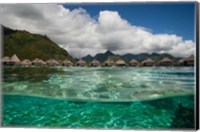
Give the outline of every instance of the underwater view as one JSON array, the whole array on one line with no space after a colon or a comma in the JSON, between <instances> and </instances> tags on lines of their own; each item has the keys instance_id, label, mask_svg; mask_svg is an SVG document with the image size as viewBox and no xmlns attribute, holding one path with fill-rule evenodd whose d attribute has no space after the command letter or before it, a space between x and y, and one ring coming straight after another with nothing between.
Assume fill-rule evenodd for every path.
<instances>
[{"instance_id":1,"label":"underwater view","mask_svg":"<svg viewBox=\"0 0 200 132\"><path fill-rule=\"evenodd\" d=\"M4 67L3 71L2 98L2 126L11 127L45 127L68 128L88 128L111 129L181 129L186 128L190 129L195 127L194 124L194 98L195 80L194 67L93 67L61 67Z\"/></svg>"}]
</instances>

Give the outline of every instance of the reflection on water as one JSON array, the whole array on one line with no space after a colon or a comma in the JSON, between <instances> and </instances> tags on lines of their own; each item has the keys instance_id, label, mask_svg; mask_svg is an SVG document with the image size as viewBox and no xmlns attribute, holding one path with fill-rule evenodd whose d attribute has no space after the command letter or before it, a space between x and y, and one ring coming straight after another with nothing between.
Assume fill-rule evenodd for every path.
<instances>
[{"instance_id":1,"label":"reflection on water","mask_svg":"<svg viewBox=\"0 0 200 132\"><path fill-rule=\"evenodd\" d=\"M182 117L187 118L191 122L194 118L191 113L194 113L194 68L179 68L181 67L155 68L115 68L78 68L72 67L74 68L62 68L64 74L56 73L39 76L28 75L24 76L7 74L3 77L3 126L34 126L57 127L82 128L116 128L125 129L148 128L169 128L178 125L182 128L185 128L176 123L176 120L182 120ZM176 116L175 114L181 103L181 108L185 108L188 117L181 115ZM189 109L193 109L192 110L188 112Z\"/></svg>"}]
</instances>

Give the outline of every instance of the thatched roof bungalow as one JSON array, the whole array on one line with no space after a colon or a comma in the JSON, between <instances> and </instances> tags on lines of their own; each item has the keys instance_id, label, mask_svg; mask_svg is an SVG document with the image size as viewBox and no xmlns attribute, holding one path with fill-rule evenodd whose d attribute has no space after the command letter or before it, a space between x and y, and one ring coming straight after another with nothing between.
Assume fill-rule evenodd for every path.
<instances>
[{"instance_id":1,"label":"thatched roof bungalow","mask_svg":"<svg viewBox=\"0 0 200 132\"><path fill-rule=\"evenodd\" d=\"M169 59L171 58L166 57L164 58L158 62L158 65L161 66L172 66L173 64L173 60Z\"/></svg>"},{"instance_id":2,"label":"thatched roof bungalow","mask_svg":"<svg viewBox=\"0 0 200 132\"><path fill-rule=\"evenodd\" d=\"M115 62L116 66L126 66L126 63L121 59L119 60L118 60Z\"/></svg>"},{"instance_id":3,"label":"thatched roof bungalow","mask_svg":"<svg viewBox=\"0 0 200 132\"><path fill-rule=\"evenodd\" d=\"M46 66L47 64L45 61L41 60L42 66Z\"/></svg>"},{"instance_id":4,"label":"thatched roof bungalow","mask_svg":"<svg viewBox=\"0 0 200 132\"><path fill-rule=\"evenodd\" d=\"M47 64L47 63L40 59L37 58L32 61L32 65L39 66L46 66Z\"/></svg>"},{"instance_id":5,"label":"thatched roof bungalow","mask_svg":"<svg viewBox=\"0 0 200 132\"><path fill-rule=\"evenodd\" d=\"M95 59L89 64L93 67L95 67L100 66L100 62L97 60Z\"/></svg>"},{"instance_id":6,"label":"thatched roof bungalow","mask_svg":"<svg viewBox=\"0 0 200 132\"><path fill-rule=\"evenodd\" d=\"M15 53L10 59L10 61L14 63L14 65L20 65L21 61L20 60Z\"/></svg>"},{"instance_id":7,"label":"thatched roof bungalow","mask_svg":"<svg viewBox=\"0 0 200 132\"><path fill-rule=\"evenodd\" d=\"M138 66L139 64L139 62L137 60L133 59L129 62L130 67L131 66Z\"/></svg>"},{"instance_id":8,"label":"thatched roof bungalow","mask_svg":"<svg viewBox=\"0 0 200 132\"><path fill-rule=\"evenodd\" d=\"M15 64L11 61L10 57L6 56L1 59L1 63L4 65L10 65L13 64L11 65Z\"/></svg>"},{"instance_id":9,"label":"thatched roof bungalow","mask_svg":"<svg viewBox=\"0 0 200 132\"><path fill-rule=\"evenodd\" d=\"M46 61L47 65L50 66L58 66L59 64L59 62L53 59L50 59Z\"/></svg>"},{"instance_id":10,"label":"thatched roof bungalow","mask_svg":"<svg viewBox=\"0 0 200 132\"><path fill-rule=\"evenodd\" d=\"M76 66L86 66L86 62L83 60L79 60L76 64Z\"/></svg>"},{"instance_id":11,"label":"thatched roof bungalow","mask_svg":"<svg viewBox=\"0 0 200 132\"><path fill-rule=\"evenodd\" d=\"M114 65L114 61L109 57L108 58L104 63L104 67L105 66L109 67Z\"/></svg>"},{"instance_id":12,"label":"thatched roof bungalow","mask_svg":"<svg viewBox=\"0 0 200 132\"><path fill-rule=\"evenodd\" d=\"M41 60L37 58L36 58L32 61L32 65L41 65Z\"/></svg>"},{"instance_id":13,"label":"thatched roof bungalow","mask_svg":"<svg viewBox=\"0 0 200 132\"><path fill-rule=\"evenodd\" d=\"M71 61L67 60L65 60L62 62L62 66L72 66L73 65Z\"/></svg>"},{"instance_id":14,"label":"thatched roof bungalow","mask_svg":"<svg viewBox=\"0 0 200 132\"><path fill-rule=\"evenodd\" d=\"M184 58L178 61L179 65L186 66L194 66L194 56L192 55L186 58Z\"/></svg>"},{"instance_id":15,"label":"thatched roof bungalow","mask_svg":"<svg viewBox=\"0 0 200 132\"><path fill-rule=\"evenodd\" d=\"M6 56L1 59L1 63L5 65L10 65L11 66L16 65L20 65L21 61L20 60L15 53L12 57L10 57Z\"/></svg>"},{"instance_id":16,"label":"thatched roof bungalow","mask_svg":"<svg viewBox=\"0 0 200 132\"><path fill-rule=\"evenodd\" d=\"M187 66L194 66L194 56L192 55L188 57L184 60Z\"/></svg>"},{"instance_id":17,"label":"thatched roof bungalow","mask_svg":"<svg viewBox=\"0 0 200 132\"><path fill-rule=\"evenodd\" d=\"M147 59L141 62L141 65L144 66L151 66L155 65L155 61L150 58Z\"/></svg>"},{"instance_id":18,"label":"thatched roof bungalow","mask_svg":"<svg viewBox=\"0 0 200 132\"><path fill-rule=\"evenodd\" d=\"M184 58L183 58L179 60L178 61L178 65L183 65L184 61Z\"/></svg>"},{"instance_id":19,"label":"thatched roof bungalow","mask_svg":"<svg viewBox=\"0 0 200 132\"><path fill-rule=\"evenodd\" d=\"M22 66L31 66L32 64L32 62L28 59L24 59L21 63Z\"/></svg>"},{"instance_id":20,"label":"thatched roof bungalow","mask_svg":"<svg viewBox=\"0 0 200 132\"><path fill-rule=\"evenodd\" d=\"M6 62L10 61L10 57L6 56L2 58L1 61L2 62Z\"/></svg>"}]
</instances>

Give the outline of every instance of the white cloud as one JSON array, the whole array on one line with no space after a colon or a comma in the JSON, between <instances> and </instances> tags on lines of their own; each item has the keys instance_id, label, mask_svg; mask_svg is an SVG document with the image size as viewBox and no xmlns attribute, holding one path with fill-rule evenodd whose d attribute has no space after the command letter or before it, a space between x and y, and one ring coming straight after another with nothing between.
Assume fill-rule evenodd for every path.
<instances>
[{"instance_id":1,"label":"white cloud","mask_svg":"<svg viewBox=\"0 0 200 132\"><path fill-rule=\"evenodd\" d=\"M148 53L156 52L159 53L169 53L176 56L187 56L195 53L195 45L193 41L189 40L183 40L183 38L174 34L152 34L148 28L131 25L128 21L123 19L117 11L100 11L98 19L91 18L89 14L84 9L80 8L72 10L66 9L62 5L50 4L14 4L12 5L1 5L1 24L16 29L24 29L29 31L35 33L45 34L62 47L66 49L69 53L76 57L84 56L88 54L95 55L96 53L103 52L108 49L118 54L132 53L134 54L147 52Z\"/></svg>"}]
</instances>

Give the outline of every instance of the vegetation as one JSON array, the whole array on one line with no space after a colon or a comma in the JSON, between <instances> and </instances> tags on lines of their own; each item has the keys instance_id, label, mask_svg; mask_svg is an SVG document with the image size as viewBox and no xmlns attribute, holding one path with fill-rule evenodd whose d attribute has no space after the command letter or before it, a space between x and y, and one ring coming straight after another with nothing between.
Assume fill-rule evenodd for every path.
<instances>
[{"instance_id":1,"label":"vegetation","mask_svg":"<svg viewBox=\"0 0 200 132\"><path fill-rule=\"evenodd\" d=\"M36 58L39 58L45 60L45 61L52 58L58 60L63 60L67 59L73 62L74 62L74 59L69 55L67 51L60 47L46 36L39 35L37 34L33 34L26 31L13 30L6 27L3 27L3 35L4 33L3 41L4 45L3 46L3 56L11 56L14 54L16 54L21 60L25 59L29 59L32 60Z\"/></svg>"}]
</instances>

